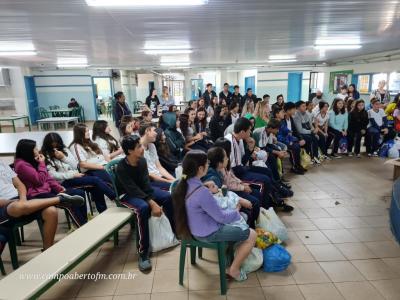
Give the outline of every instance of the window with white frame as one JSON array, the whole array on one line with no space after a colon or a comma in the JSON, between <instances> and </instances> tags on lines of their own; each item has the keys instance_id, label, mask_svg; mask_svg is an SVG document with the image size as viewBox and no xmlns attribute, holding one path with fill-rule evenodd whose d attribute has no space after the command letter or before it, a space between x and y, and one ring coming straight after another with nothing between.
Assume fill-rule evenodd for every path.
<instances>
[{"instance_id":1,"label":"window with white frame","mask_svg":"<svg viewBox=\"0 0 400 300\"><path fill-rule=\"evenodd\" d=\"M385 80L387 83L388 78L386 77L388 77L387 73L380 73L376 74L373 74L372 77L372 85L371 87L372 91L376 90L378 87L378 85L381 80Z\"/></svg>"},{"instance_id":2,"label":"window with white frame","mask_svg":"<svg viewBox=\"0 0 400 300\"><path fill-rule=\"evenodd\" d=\"M400 92L400 73L396 72L392 72L391 74L390 72L389 79L388 88L390 92L396 93Z\"/></svg>"}]
</instances>

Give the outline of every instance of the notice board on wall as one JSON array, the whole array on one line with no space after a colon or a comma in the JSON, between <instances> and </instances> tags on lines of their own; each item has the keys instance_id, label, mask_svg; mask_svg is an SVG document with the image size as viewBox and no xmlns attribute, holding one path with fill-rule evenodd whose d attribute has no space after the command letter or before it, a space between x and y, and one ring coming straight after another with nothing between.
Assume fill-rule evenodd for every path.
<instances>
[{"instance_id":1,"label":"notice board on wall","mask_svg":"<svg viewBox=\"0 0 400 300\"><path fill-rule=\"evenodd\" d=\"M344 71L340 71L330 72L329 87L329 91L333 93L339 93L340 91L340 87L344 85L348 85L351 81L351 77L353 73L353 70L342 70Z\"/></svg>"}]
</instances>

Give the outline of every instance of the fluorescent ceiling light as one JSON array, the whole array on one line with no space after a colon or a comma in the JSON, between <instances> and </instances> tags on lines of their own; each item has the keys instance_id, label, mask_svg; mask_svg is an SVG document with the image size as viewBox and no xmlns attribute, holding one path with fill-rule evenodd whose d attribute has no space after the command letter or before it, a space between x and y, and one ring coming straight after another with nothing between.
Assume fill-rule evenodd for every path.
<instances>
[{"instance_id":1,"label":"fluorescent ceiling light","mask_svg":"<svg viewBox=\"0 0 400 300\"><path fill-rule=\"evenodd\" d=\"M73 68L78 67L86 67L88 66L87 59L86 57L76 57L74 58L58 58L57 62L57 66L60 67L68 68L69 67Z\"/></svg>"},{"instance_id":2,"label":"fluorescent ceiling light","mask_svg":"<svg viewBox=\"0 0 400 300\"><path fill-rule=\"evenodd\" d=\"M189 66L190 64L190 62L169 62L167 63L162 63L159 65L164 66Z\"/></svg>"},{"instance_id":3,"label":"fluorescent ceiling light","mask_svg":"<svg viewBox=\"0 0 400 300\"><path fill-rule=\"evenodd\" d=\"M189 55L172 55L170 56L163 56L160 58L160 62L163 63L180 62L190 62Z\"/></svg>"},{"instance_id":4,"label":"fluorescent ceiling light","mask_svg":"<svg viewBox=\"0 0 400 300\"><path fill-rule=\"evenodd\" d=\"M207 4L209 0L86 0L87 5L90 6L114 7L125 7L146 6L195 6Z\"/></svg>"},{"instance_id":5,"label":"fluorescent ceiling light","mask_svg":"<svg viewBox=\"0 0 400 300\"><path fill-rule=\"evenodd\" d=\"M144 53L147 55L161 55L166 54L164 55L173 54L189 54L193 52L191 49L152 49L150 50L144 50Z\"/></svg>"},{"instance_id":6,"label":"fluorescent ceiling light","mask_svg":"<svg viewBox=\"0 0 400 300\"><path fill-rule=\"evenodd\" d=\"M32 42L27 42L21 41L23 42L15 41L0 41L0 50L1 52L5 52L30 51L35 51L35 48Z\"/></svg>"},{"instance_id":7,"label":"fluorescent ceiling light","mask_svg":"<svg viewBox=\"0 0 400 300\"><path fill-rule=\"evenodd\" d=\"M269 63L280 63L293 62L297 62L297 60L295 59L276 59L272 60L268 60Z\"/></svg>"},{"instance_id":8,"label":"fluorescent ceiling light","mask_svg":"<svg viewBox=\"0 0 400 300\"><path fill-rule=\"evenodd\" d=\"M269 58L269 60L291 60L296 59L296 56L294 55L270 55Z\"/></svg>"},{"instance_id":9,"label":"fluorescent ceiling light","mask_svg":"<svg viewBox=\"0 0 400 300\"><path fill-rule=\"evenodd\" d=\"M348 50L354 49L358 49L362 48L362 45L356 44L350 45L352 44L344 45L338 44L336 45L314 45L314 48L318 50L345 50L350 49Z\"/></svg>"},{"instance_id":10,"label":"fluorescent ceiling light","mask_svg":"<svg viewBox=\"0 0 400 300\"><path fill-rule=\"evenodd\" d=\"M0 56L34 56L38 54L34 51L2 51L1 49L0 54Z\"/></svg>"}]
</instances>

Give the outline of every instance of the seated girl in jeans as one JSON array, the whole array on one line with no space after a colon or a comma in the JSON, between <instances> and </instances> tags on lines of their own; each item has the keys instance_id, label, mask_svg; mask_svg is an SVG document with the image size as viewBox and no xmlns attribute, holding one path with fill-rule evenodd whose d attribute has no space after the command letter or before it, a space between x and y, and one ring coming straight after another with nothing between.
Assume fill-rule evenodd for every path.
<instances>
[{"instance_id":1,"label":"seated girl in jeans","mask_svg":"<svg viewBox=\"0 0 400 300\"><path fill-rule=\"evenodd\" d=\"M182 163L183 173L182 177L172 194L177 236L182 239L190 239L194 238L206 242L239 242L234 260L231 265L226 271L227 275L238 281L243 281L247 279L246 273L239 268L250 253L255 244L256 234L253 229L242 230L241 228L229 225L231 223L240 219L240 215L238 209L232 210L224 210L219 207L213 196L207 188L202 184L201 179L207 172L208 166L207 156L204 152L194 150L187 153L184 158Z\"/></svg>"}]
</instances>

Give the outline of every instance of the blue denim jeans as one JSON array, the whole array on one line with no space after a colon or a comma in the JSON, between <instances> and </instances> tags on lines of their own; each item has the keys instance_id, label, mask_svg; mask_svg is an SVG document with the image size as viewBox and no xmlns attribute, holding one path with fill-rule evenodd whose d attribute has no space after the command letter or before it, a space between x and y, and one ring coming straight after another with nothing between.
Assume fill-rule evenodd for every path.
<instances>
[{"instance_id":1,"label":"blue denim jeans","mask_svg":"<svg viewBox=\"0 0 400 300\"><path fill-rule=\"evenodd\" d=\"M197 240L205 242L240 242L244 241L248 239L250 233L250 229L242 230L242 229L238 227L225 224L220 227L217 231L206 237L195 237Z\"/></svg>"}]
</instances>

